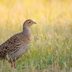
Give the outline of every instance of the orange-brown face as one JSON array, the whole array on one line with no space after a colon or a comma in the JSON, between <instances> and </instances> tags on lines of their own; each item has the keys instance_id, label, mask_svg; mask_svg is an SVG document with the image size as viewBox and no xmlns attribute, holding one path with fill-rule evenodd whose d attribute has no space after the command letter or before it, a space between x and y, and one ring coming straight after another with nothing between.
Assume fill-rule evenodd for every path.
<instances>
[{"instance_id":1,"label":"orange-brown face","mask_svg":"<svg viewBox=\"0 0 72 72\"><path fill-rule=\"evenodd\" d=\"M24 26L28 26L29 28L32 24L36 24L36 22L32 21L34 20L29 19L24 22Z\"/></svg>"}]
</instances>

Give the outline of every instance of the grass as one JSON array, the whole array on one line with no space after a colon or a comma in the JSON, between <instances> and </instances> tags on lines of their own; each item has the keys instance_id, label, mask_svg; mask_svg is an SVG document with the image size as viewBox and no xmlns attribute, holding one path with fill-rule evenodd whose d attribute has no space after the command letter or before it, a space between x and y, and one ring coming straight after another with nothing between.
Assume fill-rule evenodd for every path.
<instances>
[{"instance_id":1,"label":"grass","mask_svg":"<svg viewBox=\"0 0 72 72\"><path fill-rule=\"evenodd\" d=\"M32 33L33 31L34 38L30 44L29 47L28 51L17 61L17 68L14 70L10 68L10 66L7 61L3 62L4 61L0 61L0 72L72 72L72 26L69 26L72 24L67 24L59 25L55 24L57 25L44 25L43 28L40 29L38 26L33 28L32 29ZM6 31L5 36L8 32L9 34L3 38L6 38L4 39L1 38L4 36L4 35L0 37L1 42L0 43L4 42L2 41L5 40L6 40L8 35L10 34L11 35L13 34L17 31L12 32L12 34L10 32L12 31L7 30L9 31L4 30ZM2 34L1 28L0 30L1 31L0 33Z\"/></svg>"}]
</instances>

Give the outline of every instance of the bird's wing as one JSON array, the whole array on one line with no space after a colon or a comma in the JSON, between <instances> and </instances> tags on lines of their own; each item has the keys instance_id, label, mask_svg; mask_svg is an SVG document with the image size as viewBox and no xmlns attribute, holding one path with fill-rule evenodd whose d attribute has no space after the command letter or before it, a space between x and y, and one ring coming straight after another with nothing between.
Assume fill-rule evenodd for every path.
<instances>
[{"instance_id":1,"label":"bird's wing","mask_svg":"<svg viewBox=\"0 0 72 72\"><path fill-rule=\"evenodd\" d=\"M5 53L3 54L8 53L14 51L19 48L21 47L19 47L21 44L21 39L19 38L22 38L18 36L20 35L15 35L13 36L0 46L0 53Z\"/></svg>"}]
</instances>

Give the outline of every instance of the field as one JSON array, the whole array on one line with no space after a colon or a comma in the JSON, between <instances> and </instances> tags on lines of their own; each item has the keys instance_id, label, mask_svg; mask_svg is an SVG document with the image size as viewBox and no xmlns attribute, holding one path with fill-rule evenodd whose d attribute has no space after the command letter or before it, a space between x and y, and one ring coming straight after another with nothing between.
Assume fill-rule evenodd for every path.
<instances>
[{"instance_id":1,"label":"field","mask_svg":"<svg viewBox=\"0 0 72 72\"><path fill-rule=\"evenodd\" d=\"M29 48L27 52L19 59L18 59L16 63L17 63L16 69L12 69L7 61L1 60L0 61L0 72L72 72L72 19L71 7L72 1L70 0L62 0L64 1L59 0L55 0L55 2L52 0L52 2L48 0L39 0L38 5L36 5L37 1L38 0L31 0L32 2L32 4L29 0L25 1L25 0L20 1L15 0L11 0L11 3L8 5L9 0L1 0L0 3L0 36L0 44L1 44L7 40L8 38L17 33L22 31L22 25L23 21L29 18L34 19L37 23L37 24L31 27L32 35L32 40L30 44L29 43Z\"/></svg>"},{"instance_id":2,"label":"field","mask_svg":"<svg viewBox=\"0 0 72 72\"><path fill-rule=\"evenodd\" d=\"M17 72L71 72L72 70L71 71L72 65L72 27L70 25L72 24L69 24L65 25L48 25L44 26L42 30L41 30L37 27L36 26L32 28L32 30L34 37L31 43L30 44L29 49L17 62ZM2 60L0 63L0 72L11 72L12 68L11 70L10 66L7 61L3 62Z\"/></svg>"}]
</instances>

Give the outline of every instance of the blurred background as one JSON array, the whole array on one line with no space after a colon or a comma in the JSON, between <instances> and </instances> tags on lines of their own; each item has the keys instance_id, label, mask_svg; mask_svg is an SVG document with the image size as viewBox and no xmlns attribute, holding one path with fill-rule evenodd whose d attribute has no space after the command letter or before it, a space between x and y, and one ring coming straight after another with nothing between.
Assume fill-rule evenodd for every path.
<instances>
[{"instance_id":1,"label":"blurred background","mask_svg":"<svg viewBox=\"0 0 72 72\"><path fill-rule=\"evenodd\" d=\"M0 33L1 33L0 37L3 37L1 38L0 39L1 42L2 40L3 39L7 36L9 36L11 31L13 32L18 30L19 32L20 27L25 20L29 18L33 19L39 24L37 25L41 27L47 24L60 24L58 23L63 24L66 22L67 23L71 22L72 16L72 8L71 10L72 6L72 1L70 0L0 0Z\"/></svg>"},{"instance_id":2,"label":"blurred background","mask_svg":"<svg viewBox=\"0 0 72 72\"><path fill-rule=\"evenodd\" d=\"M41 69L41 72L54 72L52 71L58 72L71 72L72 70L72 0L0 0L0 44L1 44L7 40L8 38L17 33L22 31L22 26L23 22L27 19L32 19L36 21L37 23L38 24L32 27L32 32L34 36L34 40L32 42L30 46L30 50L17 62L17 69L21 70L18 72L40 72ZM10 72L10 68L8 67L6 62L6 66L3 67L3 65L0 66L1 67L1 71L0 72L6 72L6 70ZM2 70L3 68L3 71ZM60 68L60 71L59 70Z\"/></svg>"}]
</instances>

